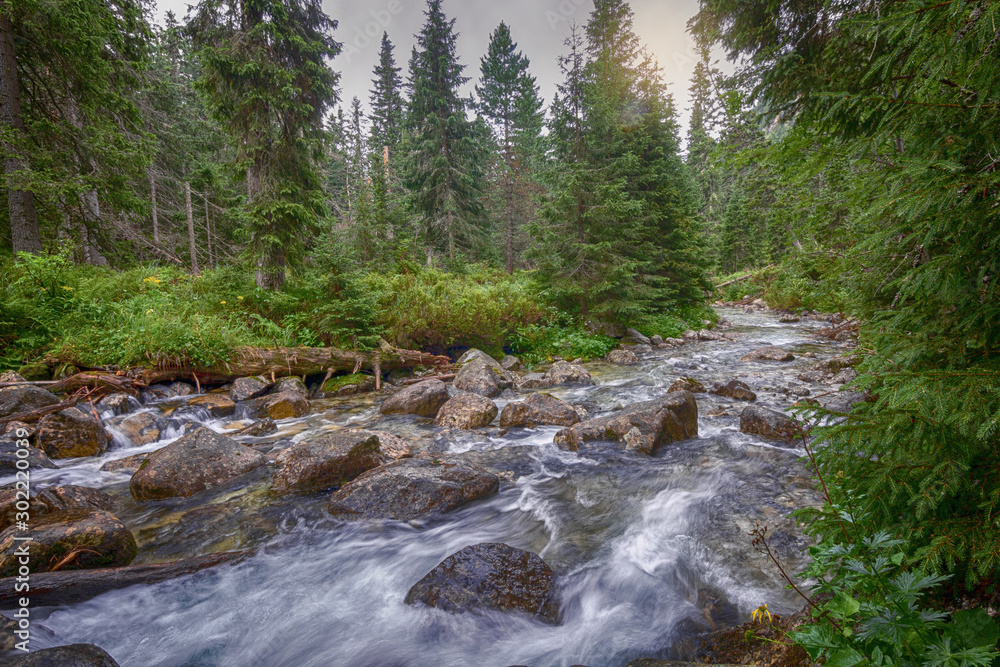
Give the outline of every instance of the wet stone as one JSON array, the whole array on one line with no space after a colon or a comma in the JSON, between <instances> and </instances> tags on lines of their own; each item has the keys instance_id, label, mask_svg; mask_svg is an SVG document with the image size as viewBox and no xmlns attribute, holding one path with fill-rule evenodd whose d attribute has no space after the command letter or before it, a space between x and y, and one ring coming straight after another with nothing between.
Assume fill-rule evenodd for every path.
<instances>
[{"instance_id":1,"label":"wet stone","mask_svg":"<svg viewBox=\"0 0 1000 667\"><path fill-rule=\"evenodd\" d=\"M546 380L552 385L579 385L590 386L595 385L589 372L581 366L568 363L564 361L556 361L545 375Z\"/></svg>"},{"instance_id":2,"label":"wet stone","mask_svg":"<svg viewBox=\"0 0 1000 667\"><path fill-rule=\"evenodd\" d=\"M580 422L580 417L572 406L556 398L544 393L532 393L523 401L508 403L501 414L500 422L501 428L517 427L534 428L540 425L572 426Z\"/></svg>"},{"instance_id":3,"label":"wet stone","mask_svg":"<svg viewBox=\"0 0 1000 667\"><path fill-rule=\"evenodd\" d=\"M245 377L239 378L233 382L229 390L229 398L235 402L242 402L258 398L266 393L269 385L260 379L253 377Z\"/></svg>"},{"instance_id":4,"label":"wet stone","mask_svg":"<svg viewBox=\"0 0 1000 667\"><path fill-rule=\"evenodd\" d=\"M793 419L782 413L761 406L753 405L744 409L740 416L740 432L759 435L767 438L792 443L796 440L799 434L798 426Z\"/></svg>"},{"instance_id":5,"label":"wet stone","mask_svg":"<svg viewBox=\"0 0 1000 667\"><path fill-rule=\"evenodd\" d=\"M768 361L787 362L792 361L796 358L792 353L779 347L773 346L766 346L753 351L742 358L741 361L745 362L754 361Z\"/></svg>"},{"instance_id":6,"label":"wet stone","mask_svg":"<svg viewBox=\"0 0 1000 667\"><path fill-rule=\"evenodd\" d=\"M18 447L16 441L0 440L0 472L10 473L18 470L17 463L22 460L27 461L28 469L53 469L58 467L44 452L34 447ZM19 450L27 451L27 456L18 455Z\"/></svg>"},{"instance_id":7,"label":"wet stone","mask_svg":"<svg viewBox=\"0 0 1000 667\"><path fill-rule=\"evenodd\" d=\"M190 400L187 405L206 409L211 416L215 418L230 416L235 412L236 406L234 402L227 396L217 394L199 395Z\"/></svg>"},{"instance_id":8,"label":"wet stone","mask_svg":"<svg viewBox=\"0 0 1000 667\"><path fill-rule=\"evenodd\" d=\"M0 418L8 417L42 408L59 403L59 398L53 394L41 388L32 386L14 386L0 388Z\"/></svg>"},{"instance_id":9,"label":"wet stone","mask_svg":"<svg viewBox=\"0 0 1000 667\"><path fill-rule=\"evenodd\" d=\"M559 447L577 452L585 442L610 442L624 444L626 449L652 455L664 444L696 437L698 433L698 410L694 395L689 392L673 392L654 400L634 404L615 414L585 421L557 433L554 440Z\"/></svg>"},{"instance_id":10,"label":"wet stone","mask_svg":"<svg viewBox=\"0 0 1000 667\"><path fill-rule=\"evenodd\" d=\"M401 390L385 401L380 408L381 414L411 414L431 418L436 417L440 409L450 398L447 385L438 380L426 380Z\"/></svg>"},{"instance_id":11,"label":"wet stone","mask_svg":"<svg viewBox=\"0 0 1000 667\"><path fill-rule=\"evenodd\" d=\"M16 655L5 662L6 667L119 667L118 663L104 650L92 644L75 644L59 647L44 649L21 655Z\"/></svg>"},{"instance_id":12,"label":"wet stone","mask_svg":"<svg viewBox=\"0 0 1000 667\"><path fill-rule=\"evenodd\" d=\"M752 402L757 400L757 396L748 385L736 379L724 384L719 383L715 385L709 391L713 394L738 400Z\"/></svg>"},{"instance_id":13,"label":"wet stone","mask_svg":"<svg viewBox=\"0 0 1000 667\"><path fill-rule=\"evenodd\" d=\"M482 428L489 425L496 417L498 413L498 407L492 400L476 394L464 393L455 396L442 406L435 421L437 425L447 428L470 429Z\"/></svg>"},{"instance_id":14,"label":"wet stone","mask_svg":"<svg viewBox=\"0 0 1000 667\"><path fill-rule=\"evenodd\" d=\"M308 414L310 408L308 398L297 392L288 391L264 396L247 402L248 410L257 416L274 420L292 419L302 417Z\"/></svg>"},{"instance_id":15,"label":"wet stone","mask_svg":"<svg viewBox=\"0 0 1000 667\"><path fill-rule=\"evenodd\" d=\"M110 495L98 489L73 485L65 485L63 486L49 487L39 492L36 498L52 512L73 509L98 509L108 511L113 511L114 502Z\"/></svg>"},{"instance_id":16,"label":"wet stone","mask_svg":"<svg viewBox=\"0 0 1000 667\"><path fill-rule=\"evenodd\" d=\"M39 424L39 432L37 438L38 446L51 458L89 457L103 453L108 445L109 439L104 427L89 411L89 405L87 413L78 408L68 408L56 413L46 415Z\"/></svg>"},{"instance_id":17,"label":"wet stone","mask_svg":"<svg viewBox=\"0 0 1000 667\"><path fill-rule=\"evenodd\" d=\"M378 436L370 432L357 430L349 430L326 433L295 444L281 451L275 459L278 469L274 474L273 489L279 493L308 493L341 486L366 471L381 465L384 461Z\"/></svg>"},{"instance_id":18,"label":"wet stone","mask_svg":"<svg viewBox=\"0 0 1000 667\"><path fill-rule=\"evenodd\" d=\"M88 569L128 565L137 553L137 545L131 533L118 518L106 511L89 509L72 509L46 514L31 519L30 526L32 540L28 543L29 567L32 572L49 571L56 567L60 569ZM23 533L13 526L0 533L0 576L15 576L18 571L18 548L22 543L14 538Z\"/></svg>"}]
</instances>

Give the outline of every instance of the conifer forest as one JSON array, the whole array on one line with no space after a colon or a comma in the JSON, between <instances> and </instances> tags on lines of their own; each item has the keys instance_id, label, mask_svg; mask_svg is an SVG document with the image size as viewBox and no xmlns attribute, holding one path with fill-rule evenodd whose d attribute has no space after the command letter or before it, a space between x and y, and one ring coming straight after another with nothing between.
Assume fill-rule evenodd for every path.
<instances>
[{"instance_id":1,"label":"conifer forest","mask_svg":"<svg viewBox=\"0 0 1000 667\"><path fill-rule=\"evenodd\" d=\"M129 667L649 667L700 664L784 667L1000 666L1000 5L992 0L582 0L494 3L451 0L160 0L0 0L0 666Z\"/></svg>"}]
</instances>

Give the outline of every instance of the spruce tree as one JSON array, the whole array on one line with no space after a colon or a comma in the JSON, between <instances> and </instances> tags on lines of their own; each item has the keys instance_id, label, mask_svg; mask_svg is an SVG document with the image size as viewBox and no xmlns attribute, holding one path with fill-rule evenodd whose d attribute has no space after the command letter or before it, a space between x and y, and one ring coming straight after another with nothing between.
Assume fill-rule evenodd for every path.
<instances>
[{"instance_id":1,"label":"spruce tree","mask_svg":"<svg viewBox=\"0 0 1000 667\"><path fill-rule=\"evenodd\" d=\"M382 38L379 63L374 70L373 86L370 97L371 115L371 150L381 153L387 147L390 156L393 160L402 138L404 100L402 94L401 68L397 67L394 58L394 46L385 32Z\"/></svg>"},{"instance_id":2,"label":"spruce tree","mask_svg":"<svg viewBox=\"0 0 1000 667\"><path fill-rule=\"evenodd\" d=\"M434 252L444 250L452 263L457 262L458 244L470 245L472 238L477 234L481 212L479 167L474 163L475 141L470 123L466 117L467 100L461 97L458 89L469 80L462 75L464 68L457 60L454 20L448 20L443 13L440 0L428 0L426 18L411 59L409 79L410 99L407 112L408 142L406 153L405 183L410 192L412 205L422 218L422 234L429 264L433 263Z\"/></svg>"},{"instance_id":3,"label":"spruce tree","mask_svg":"<svg viewBox=\"0 0 1000 667\"><path fill-rule=\"evenodd\" d=\"M340 46L328 35L337 25L326 16L317 0L202 0L190 24L203 66L202 86L219 121L225 126L238 153L238 165L245 170L247 201L242 213L248 233L248 254L256 266L258 286L275 290L283 284L287 266L296 264L304 255L306 244L316 229L324 204L317 164L325 135L323 124L326 111L336 101L338 76L325 63L340 52Z\"/></svg>"},{"instance_id":4,"label":"spruce tree","mask_svg":"<svg viewBox=\"0 0 1000 667\"><path fill-rule=\"evenodd\" d=\"M500 179L504 200L504 220L505 264L508 274L513 272L515 257L514 241L525 207L525 185L530 182L532 162L537 148L543 122L541 111L542 105L535 80L529 73L530 62L517 48L506 23L501 23L492 35L487 54L481 60L481 79L476 87L479 114L486 119L494 139L500 150Z\"/></svg>"}]
</instances>

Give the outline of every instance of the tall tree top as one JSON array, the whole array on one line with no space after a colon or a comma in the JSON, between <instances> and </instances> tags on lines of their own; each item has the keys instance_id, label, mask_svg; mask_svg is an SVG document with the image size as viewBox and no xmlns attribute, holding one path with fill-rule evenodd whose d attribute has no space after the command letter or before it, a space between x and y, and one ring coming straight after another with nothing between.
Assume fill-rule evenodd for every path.
<instances>
[{"instance_id":1,"label":"tall tree top","mask_svg":"<svg viewBox=\"0 0 1000 667\"><path fill-rule=\"evenodd\" d=\"M380 150L382 146L388 146L393 153L401 138L401 127L403 112L403 106L401 68L396 66L394 55L394 46L385 32L382 38L380 59L374 70L373 88L370 97L372 126L371 130L372 144L375 149Z\"/></svg>"},{"instance_id":2,"label":"tall tree top","mask_svg":"<svg viewBox=\"0 0 1000 667\"><path fill-rule=\"evenodd\" d=\"M411 91L410 110L410 122L419 123L431 113L439 115L464 113L465 101L459 94L459 88L470 79L462 76L465 66L459 63L457 55L457 34L454 30L455 20L446 18L441 7L441 0L428 0L425 23L418 36L411 60L408 85Z\"/></svg>"},{"instance_id":3,"label":"tall tree top","mask_svg":"<svg viewBox=\"0 0 1000 667\"><path fill-rule=\"evenodd\" d=\"M517 50L517 45L512 39L508 26L502 21L492 35L487 54L481 60L481 77L476 89L481 114L486 117L495 135L505 145L515 138L524 141L533 141L541 131L541 105L535 78L529 74L530 60Z\"/></svg>"}]
</instances>

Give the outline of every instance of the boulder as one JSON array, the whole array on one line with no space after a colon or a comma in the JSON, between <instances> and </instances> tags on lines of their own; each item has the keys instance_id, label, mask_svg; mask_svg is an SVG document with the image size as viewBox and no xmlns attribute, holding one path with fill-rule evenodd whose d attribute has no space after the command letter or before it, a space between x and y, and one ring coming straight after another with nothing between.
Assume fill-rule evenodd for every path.
<instances>
[{"instance_id":1,"label":"boulder","mask_svg":"<svg viewBox=\"0 0 1000 667\"><path fill-rule=\"evenodd\" d=\"M756 405L752 405L744 409L740 416L740 432L759 435L767 438L792 443L798 438L799 432L798 425L794 420L783 413Z\"/></svg>"},{"instance_id":2,"label":"boulder","mask_svg":"<svg viewBox=\"0 0 1000 667\"><path fill-rule=\"evenodd\" d=\"M142 412L130 415L116 424L111 424L134 446L139 446L149 444L159 440L161 435L156 418L151 412Z\"/></svg>"},{"instance_id":3,"label":"boulder","mask_svg":"<svg viewBox=\"0 0 1000 667\"><path fill-rule=\"evenodd\" d=\"M632 350L616 349L608 353L605 358L605 361L612 364L625 366L638 364L639 360Z\"/></svg>"},{"instance_id":4,"label":"boulder","mask_svg":"<svg viewBox=\"0 0 1000 667\"><path fill-rule=\"evenodd\" d=\"M413 586L404 598L407 604L421 603L453 613L476 612L484 610L521 611L550 624L558 624L560 615L554 574L545 562L536 554L516 549L501 543L483 543L466 547L448 557Z\"/></svg>"},{"instance_id":5,"label":"boulder","mask_svg":"<svg viewBox=\"0 0 1000 667\"><path fill-rule=\"evenodd\" d=\"M35 410L59 403L59 398L50 392L35 386L26 385L0 388L0 418L3 418Z\"/></svg>"},{"instance_id":6,"label":"boulder","mask_svg":"<svg viewBox=\"0 0 1000 667\"><path fill-rule=\"evenodd\" d=\"M782 315L779 319L779 323L798 323L802 320L799 316L791 314Z\"/></svg>"},{"instance_id":7,"label":"boulder","mask_svg":"<svg viewBox=\"0 0 1000 667\"><path fill-rule=\"evenodd\" d=\"M823 408L830 411L842 414L846 414L850 412L854 405L868 401L869 399L866 394L857 392L847 391L840 391L835 394L823 402Z\"/></svg>"},{"instance_id":8,"label":"boulder","mask_svg":"<svg viewBox=\"0 0 1000 667\"><path fill-rule=\"evenodd\" d=\"M282 420L302 417L308 414L310 407L308 399L300 393L288 391L264 396L250 401L246 404L251 413L263 418L269 418L273 420Z\"/></svg>"},{"instance_id":9,"label":"boulder","mask_svg":"<svg viewBox=\"0 0 1000 667\"><path fill-rule=\"evenodd\" d=\"M425 517L453 510L467 503L497 494L499 487L498 476L456 457L433 458L426 455L394 462L369 471L346 484L331 497L328 511L342 518L365 518L392 519L406 521Z\"/></svg>"},{"instance_id":10,"label":"boulder","mask_svg":"<svg viewBox=\"0 0 1000 667\"><path fill-rule=\"evenodd\" d=\"M452 398L442 406L435 420L436 424L447 428L470 429L481 428L487 426L494 420L498 413L498 407L492 400L476 394L468 393L463 393Z\"/></svg>"},{"instance_id":11,"label":"boulder","mask_svg":"<svg viewBox=\"0 0 1000 667\"><path fill-rule=\"evenodd\" d=\"M559 361L554 363L545 376L550 385L581 385L588 386L595 385L589 372L581 366L571 364L564 361Z\"/></svg>"},{"instance_id":12,"label":"boulder","mask_svg":"<svg viewBox=\"0 0 1000 667\"><path fill-rule=\"evenodd\" d=\"M839 373L830 381L834 384L848 384L857 379L858 375L857 371L852 368L846 368Z\"/></svg>"},{"instance_id":13,"label":"boulder","mask_svg":"<svg viewBox=\"0 0 1000 667\"><path fill-rule=\"evenodd\" d=\"M52 512L74 509L96 509L108 511L113 511L114 502L110 495L98 489L71 485L48 487L37 494L36 499Z\"/></svg>"},{"instance_id":14,"label":"boulder","mask_svg":"<svg viewBox=\"0 0 1000 667\"><path fill-rule=\"evenodd\" d=\"M27 460L28 470L49 469L58 468L44 452L34 447L19 447L15 441L5 440L0 440L0 473L8 474L17 470L17 462L22 459ZM18 450L23 450L27 455L18 456Z\"/></svg>"},{"instance_id":15,"label":"boulder","mask_svg":"<svg viewBox=\"0 0 1000 667\"><path fill-rule=\"evenodd\" d=\"M115 416L125 414L141 406L137 400L124 393L115 393L104 397L95 404L98 411L104 414L109 413Z\"/></svg>"},{"instance_id":16,"label":"boulder","mask_svg":"<svg viewBox=\"0 0 1000 667\"><path fill-rule=\"evenodd\" d=\"M118 663L104 650L92 644L75 644L44 649L8 658L6 663L7 667L119 667Z\"/></svg>"},{"instance_id":17,"label":"boulder","mask_svg":"<svg viewBox=\"0 0 1000 667\"><path fill-rule=\"evenodd\" d=\"M721 396L738 400L751 402L756 401L757 396L748 385L738 380L734 379L729 382L724 384L720 383L715 384L710 391L710 393Z\"/></svg>"},{"instance_id":18,"label":"boulder","mask_svg":"<svg viewBox=\"0 0 1000 667\"><path fill-rule=\"evenodd\" d=\"M668 388L668 393L683 391L688 391L692 393L706 393L706 389L701 382L692 378L683 377L678 379Z\"/></svg>"},{"instance_id":19,"label":"boulder","mask_svg":"<svg viewBox=\"0 0 1000 667\"><path fill-rule=\"evenodd\" d=\"M518 357L510 355L506 355L501 361L500 364L502 368L510 372L518 372L524 370L524 365Z\"/></svg>"},{"instance_id":20,"label":"boulder","mask_svg":"<svg viewBox=\"0 0 1000 667\"><path fill-rule=\"evenodd\" d=\"M235 412L236 406L234 402L227 396L219 394L208 394L198 396L190 400L187 405L194 407L203 408L208 411L209 415L214 418L226 417L231 415Z\"/></svg>"},{"instance_id":21,"label":"boulder","mask_svg":"<svg viewBox=\"0 0 1000 667\"><path fill-rule=\"evenodd\" d=\"M499 396L502 390L511 388L515 384L516 375L507 371L491 359L476 358L463 365L456 376L453 384L455 388L489 398Z\"/></svg>"},{"instance_id":22,"label":"boulder","mask_svg":"<svg viewBox=\"0 0 1000 667\"><path fill-rule=\"evenodd\" d=\"M814 383L822 383L830 376L822 370L811 370L802 373L797 376L798 379L803 382Z\"/></svg>"},{"instance_id":23,"label":"boulder","mask_svg":"<svg viewBox=\"0 0 1000 667\"><path fill-rule=\"evenodd\" d=\"M107 511L92 509L70 509L32 517L30 524L31 542L24 542L14 539L25 534L14 525L0 533L0 576L8 577L17 575L19 570L19 555L25 551L22 545L27 544L29 571L44 572L54 569L87 569L124 566L129 564L137 553L137 546L133 536L121 521Z\"/></svg>"},{"instance_id":24,"label":"boulder","mask_svg":"<svg viewBox=\"0 0 1000 667\"><path fill-rule=\"evenodd\" d=\"M298 377L291 376L282 378L271 388L271 394L279 394L289 392L299 394L300 396L308 398L309 392L304 382Z\"/></svg>"},{"instance_id":25,"label":"boulder","mask_svg":"<svg viewBox=\"0 0 1000 667\"><path fill-rule=\"evenodd\" d=\"M667 394L659 399L635 404L613 415L587 420L559 432L554 439L555 443L562 448L577 451L582 443L606 441L624 444L626 449L652 455L664 444L696 437L698 433L698 411L694 394L681 391Z\"/></svg>"},{"instance_id":26,"label":"boulder","mask_svg":"<svg viewBox=\"0 0 1000 667\"><path fill-rule=\"evenodd\" d=\"M684 339L680 338L664 338L664 344L668 347L679 347L684 345L688 342Z\"/></svg>"},{"instance_id":27,"label":"boulder","mask_svg":"<svg viewBox=\"0 0 1000 667\"><path fill-rule=\"evenodd\" d=\"M382 453L386 460L391 461L407 458L411 458L413 454L411 446L406 441L399 437L387 432L373 430L369 432L379 438L379 446Z\"/></svg>"},{"instance_id":28,"label":"boulder","mask_svg":"<svg viewBox=\"0 0 1000 667\"><path fill-rule=\"evenodd\" d=\"M293 445L281 451L276 458L278 469L273 476L273 489L280 493L309 493L341 486L366 471L381 465L384 461L378 436L368 431L354 430L344 430L324 433Z\"/></svg>"},{"instance_id":29,"label":"boulder","mask_svg":"<svg viewBox=\"0 0 1000 667\"><path fill-rule=\"evenodd\" d=\"M28 381L18 373L14 371L9 370L0 373L0 383L23 383Z\"/></svg>"},{"instance_id":30,"label":"boulder","mask_svg":"<svg viewBox=\"0 0 1000 667\"><path fill-rule=\"evenodd\" d=\"M21 440L26 438L32 441L36 439L38 428L37 423L31 424L19 421L11 421L0 425L0 440Z\"/></svg>"},{"instance_id":31,"label":"boulder","mask_svg":"<svg viewBox=\"0 0 1000 667\"><path fill-rule=\"evenodd\" d=\"M532 393L524 401L508 403L501 413L500 424L502 428L519 427L534 428L540 425L553 425L569 427L579 423L580 417L572 406L552 396L542 393Z\"/></svg>"},{"instance_id":32,"label":"boulder","mask_svg":"<svg viewBox=\"0 0 1000 667\"><path fill-rule=\"evenodd\" d=\"M68 408L56 413L47 415L40 421L37 439L38 445L51 459L94 456L104 452L109 442L108 435L103 426L89 411L84 411L78 408Z\"/></svg>"},{"instance_id":33,"label":"boulder","mask_svg":"<svg viewBox=\"0 0 1000 667\"><path fill-rule=\"evenodd\" d=\"M496 360L486 353L474 348L468 350L457 360L456 365L460 366L476 360L482 360L492 364L497 364Z\"/></svg>"},{"instance_id":34,"label":"boulder","mask_svg":"<svg viewBox=\"0 0 1000 667\"><path fill-rule=\"evenodd\" d=\"M268 391L268 384L257 378L253 377L243 377L235 380L230 387L228 395L231 400L235 402L241 402L251 400L262 396Z\"/></svg>"},{"instance_id":35,"label":"boulder","mask_svg":"<svg viewBox=\"0 0 1000 667\"><path fill-rule=\"evenodd\" d=\"M24 513L23 492L13 487L0 489L0 531L4 530L15 523L18 518L17 513ZM49 511L48 507L34 497L28 499L28 513L31 518L39 517ZM18 502L22 502L20 511L17 507ZM19 518L23 520L23 516Z\"/></svg>"},{"instance_id":36,"label":"boulder","mask_svg":"<svg viewBox=\"0 0 1000 667\"><path fill-rule=\"evenodd\" d=\"M744 362L759 361L770 361L785 362L792 361L796 358L793 354L782 348L774 346L766 346L753 351L748 354L740 360Z\"/></svg>"},{"instance_id":37,"label":"boulder","mask_svg":"<svg viewBox=\"0 0 1000 667\"><path fill-rule=\"evenodd\" d=\"M652 340L633 328L626 328L626 334L622 338L622 342L628 344L652 346Z\"/></svg>"},{"instance_id":38,"label":"boulder","mask_svg":"<svg viewBox=\"0 0 1000 667\"><path fill-rule=\"evenodd\" d=\"M522 390L544 388L552 386L552 384L544 373L530 373L519 378L516 382L516 388Z\"/></svg>"},{"instance_id":39,"label":"boulder","mask_svg":"<svg viewBox=\"0 0 1000 667\"><path fill-rule=\"evenodd\" d=\"M134 498L139 501L156 500L174 497L187 497L206 489L225 484L238 477L265 464L267 460L265 456L256 451L205 428L199 428L164 448L150 454L130 481L130 490Z\"/></svg>"},{"instance_id":40,"label":"boulder","mask_svg":"<svg viewBox=\"0 0 1000 667\"><path fill-rule=\"evenodd\" d=\"M841 356L822 361L812 366L809 370L816 371L821 371L833 375L837 374L847 368L852 368L859 363L860 359L859 355L852 355L848 356Z\"/></svg>"},{"instance_id":41,"label":"boulder","mask_svg":"<svg viewBox=\"0 0 1000 667\"><path fill-rule=\"evenodd\" d=\"M412 414L430 418L435 418L440 409L450 398L447 386L439 380L426 380L401 390L382 403L380 410L381 414Z\"/></svg>"},{"instance_id":42,"label":"boulder","mask_svg":"<svg viewBox=\"0 0 1000 667\"><path fill-rule=\"evenodd\" d=\"M109 461L101 466L100 471L112 472L119 471L134 473L139 470L142 464L150 454L146 453L141 453L119 459Z\"/></svg>"},{"instance_id":43,"label":"boulder","mask_svg":"<svg viewBox=\"0 0 1000 667\"><path fill-rule=\"evenodd\" d=\"M664 340L661 336L657 335L650 336L650 345L655 348L659 348L660 346L664 345Z\"/></svg>"}]
</instances>

